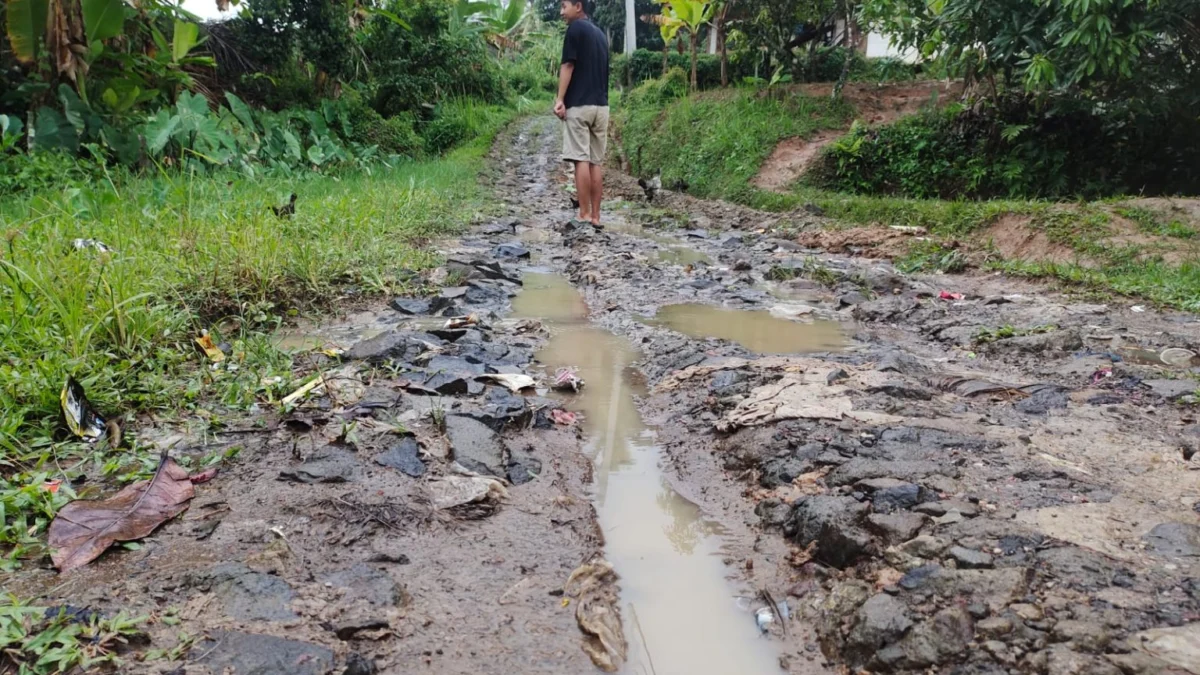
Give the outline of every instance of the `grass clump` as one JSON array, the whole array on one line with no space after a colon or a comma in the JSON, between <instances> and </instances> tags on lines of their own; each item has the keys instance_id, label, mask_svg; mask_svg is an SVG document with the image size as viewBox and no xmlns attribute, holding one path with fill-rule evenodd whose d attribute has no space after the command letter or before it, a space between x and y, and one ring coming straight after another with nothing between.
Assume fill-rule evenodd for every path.
<instances>
[{"instance_id":1,"label":"grass clump","mask_svg":"<svg viewBox=\"0 0 1200 675\"><path fill-rule=\"evenodd\" d=\"M931 272L950 273L956 273L964 271L968 265L968 260L966 255L955 247L939 241L928 240L918 242L912 246L906 255L894 261L896 269L904 273L927 273Z\"/></svg>"},{"instance_id":2,"label":"grass clump","mask_svg":"<svg viewBox=\"0 0 1200 675\"><path fill-rule=\"evenodd\" d=\"M66 607L50 608L22 603L14 596L0 600L0 672L28 675L53 675L59 673L89 671L94 668L119 664L119 653L141 634L139 627L145 619L121 614L107 618L93 612Z\"/></svg>"}]
</instances>

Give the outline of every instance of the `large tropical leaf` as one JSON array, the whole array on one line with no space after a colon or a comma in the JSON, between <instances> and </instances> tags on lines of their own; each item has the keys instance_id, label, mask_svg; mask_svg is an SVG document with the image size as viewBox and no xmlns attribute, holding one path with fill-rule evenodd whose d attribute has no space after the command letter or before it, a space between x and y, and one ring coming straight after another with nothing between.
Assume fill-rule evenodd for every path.
<instances>
[{"instance_id":1,"label":"large tropical leaf","mask_svg":"<svg viewBox=\"0 0 1200 675\"><path fill-rule=\"evenodd\" d=\"M392 12L380 9L368 9L366 13L373 15L378 15L387 19L396 25L406 30L412 31L411 25Z\"/></svg>"},{"instance_id":2,"label":"large tropical leaf","mask_svg":"<svg viewBox=\"0 0 1200 675\"><path fill-rule=\"evenodd\" d=\"M172 45L172 59L174 63L178 63L198 44L199 28L198 24L187 21L176 19L174 23L174 31Z\"/></svg>"},{"instance_id":3,"label":"large tropical leaf","mask_svg":"<svg viewBox=\"0 0 1200 675\"><path fill-rule=\"evenodd\" d=\"M38 44L46 30L49 5L49 0L8 0L6 8L7 20L7 35L14 55L18 60L28 63L35 58Z\"/></svg>"},{"instance_id":4,"label":"large tropical leaf","mask_svg":"<svg viewBox=\"0 0 1200 675\"><path fill-rule=\"evenodd\" d=\"M511 32L520 26L526 18L528 13L526 0L508 0L508 4L503 13L503 18L504 32Z\"/></svg>"},{"instance_id":5,"label":"large tropical leaf","mask_svg":"<svg viewBox=\"0 0 1200 675\"><path fill-rule=\"evenodd\" d=\"M241 123L248 133L257 133L257 128L255 124L252 112L248 105L243 102L240 98L231 92L226 92L226 98L231 111Z\"/></svg>"},{"instance_id":6,"label":"large tropical leaf","mask_svg":"<svg viewBox=\"0 0 1200 675\"><path fill-rule=\"evenodd\" d=\"M33 141L35 147L48 150L61 149L74 153L78 151L78 136L74 128L61 113L51 108L43 107L35 113Z\"/></svg>"},{"instance_id":7,"label":"large tropical leaf","mask_svg":"<svg viewBox=\"0 0 1200 675\"><path fill-rule=\"evenodd\" d=\"M123 0L81 0L81 6L88 43L104 40L120 35L123 30L125 15L125 4Z\"/></svg>"},{"instance_id":8,"label":"large tropical leaf","mask_svg":"<svg viewBox=\"0 0 1200 675\"><path fill-rule=\"evenodd\" d=\"M5 151L15 146L20 141L23 128L20 118L14 116L0 115L0 152Z\"/></svg>"},{"instance_id":9,"label":"large tropical leaf","mask_svg":"<svg viewBox=\"0 0 1200 675\"><path fill-rule=\"evenodd\" d=\"M146 139L147 149L150 154L155 156L160 155L169 142L175 130L179 125L180 119L178 115L171 115L167 108L158 109L157 114L147 122L142 131Z\"/></svg>"}]
</instances>

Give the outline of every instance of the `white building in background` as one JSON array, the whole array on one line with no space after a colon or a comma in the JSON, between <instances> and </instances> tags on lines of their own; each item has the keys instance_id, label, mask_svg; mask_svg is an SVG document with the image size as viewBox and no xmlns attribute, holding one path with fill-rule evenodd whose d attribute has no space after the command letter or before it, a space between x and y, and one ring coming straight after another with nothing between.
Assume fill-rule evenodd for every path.
<instances>
[{"instance_id":1,"label":"white building in background","mask_svg":"<svg viewBox=\"0 0 1200 675\"><path fill-rule=\"evenodd\" d=\"M910 48L905 50L899 49L892 44L890 37L877 33L872 32L867 35L865 54L868 58L880 58L884 57L897 58L909 63L917 61L920 53L915 49Z\"/></svg>"}]
</instances>

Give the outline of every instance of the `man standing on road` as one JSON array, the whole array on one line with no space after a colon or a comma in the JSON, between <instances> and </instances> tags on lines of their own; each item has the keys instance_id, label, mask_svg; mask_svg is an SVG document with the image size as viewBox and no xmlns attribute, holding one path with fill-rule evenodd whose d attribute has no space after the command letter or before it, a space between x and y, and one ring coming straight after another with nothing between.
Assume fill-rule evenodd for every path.
<instances>
[{"instance_id":1,"label":"man standing on road","mask_svg":"<svg viewBox=\"0 0 1200 675\"><path fill-rule=\"evenodd\" d=\"M609 46L605 34L588 19L583 0L561 0L560 14L568 24L563 44L557 97L553 111L563 122L563 159L573 163L575 168L575 182L579 204L579 219L599 227L602 189L602 165L606 151L608 119Z\"/></svg>"}]
</instances>

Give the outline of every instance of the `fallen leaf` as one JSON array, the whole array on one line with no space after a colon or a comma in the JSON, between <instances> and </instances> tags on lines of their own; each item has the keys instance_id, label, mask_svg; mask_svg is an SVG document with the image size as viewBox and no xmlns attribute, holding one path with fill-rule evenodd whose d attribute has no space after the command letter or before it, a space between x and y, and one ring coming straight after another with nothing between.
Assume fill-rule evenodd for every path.
<instances>
[{"instance_id":1,"label":"fallen leaf","mask_svg":"<svg viewBox=\"0 0 1200 675\"><path fill-rule=\"evenodd\" d=\"M63 573L88 564L114 543L135 540L149 535L161 524L185 510L195 491L186 471L172 460L164 451L154 476L148 481L143 481L127 486L111 498L104 500L77 500L69 503L61 509L50 525L48 541L54 565Z\"/></svg>"}]
</instances>

